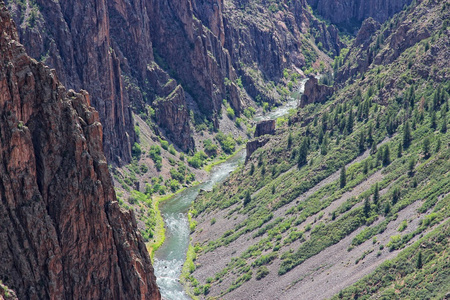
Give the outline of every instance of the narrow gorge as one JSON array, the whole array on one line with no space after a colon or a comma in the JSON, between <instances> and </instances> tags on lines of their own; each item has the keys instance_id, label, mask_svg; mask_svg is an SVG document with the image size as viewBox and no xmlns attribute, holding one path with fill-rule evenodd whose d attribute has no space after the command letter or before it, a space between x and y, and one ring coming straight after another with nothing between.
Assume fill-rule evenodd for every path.
<instances>
[{"instance_id":1,"label":"narrow gorge","mask_svg":"<svg viewBox=\"0 0 450 300\"><path fill-rule=\"evenodd\" d=\"M0 0L0 299L448 299L450 290L448 269L450 189L450 138L447 130L450 93L450 3L446 0L101 0L88 1Z\"/></svg>"}]
</instances>

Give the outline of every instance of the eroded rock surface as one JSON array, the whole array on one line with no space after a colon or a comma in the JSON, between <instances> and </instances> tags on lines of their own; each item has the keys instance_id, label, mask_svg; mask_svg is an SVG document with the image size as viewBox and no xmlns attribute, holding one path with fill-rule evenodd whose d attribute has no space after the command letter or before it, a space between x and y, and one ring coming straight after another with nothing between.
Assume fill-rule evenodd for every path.
<instances>
[{"instance_id":1,"label":"eroded rock surface","mask_svg":"<svg viewBox=\"0 0 450 300\"><path fill-rule=\"evenodd\" d=\"M149 256L142 238L136 231L136 222L132 213L120 211L102 147L102 127L99 121L99 113L90 106L90 95L84 91L78 93L67 91L57 78L55 72L27 56L23 47L19 44L15 26L5 8L4 3L0 3L0 113L0 278L4 284L15 291L19 299L160 299Z\"/></svg>"}]
</instances>

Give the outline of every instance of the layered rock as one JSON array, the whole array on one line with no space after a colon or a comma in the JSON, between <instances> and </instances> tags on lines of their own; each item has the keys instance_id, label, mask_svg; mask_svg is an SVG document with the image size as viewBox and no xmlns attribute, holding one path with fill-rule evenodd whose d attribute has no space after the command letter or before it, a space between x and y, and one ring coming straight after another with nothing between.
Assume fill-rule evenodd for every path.
<instances>
[{"instance_id":1,"label":"layered rock","mask_svg":"<svg viewBox=\"0 0 450 300\"><path fill-rule=\"evenodd\" d=\"M78 90L84 87L92 96L92 105L98 110L104 129L104 149L110 162L130 161L131 157L130 145L135 141L134 133L130 107L128 96L124 91L119 59L114 50L110 35L110 27L107 4L105 0L98 0L87 4L77 1L62 1L58 2L41 0L35 1L35 5L23 6L11 0L7 2L18 25L21 41L32 56L55 69L63 84L70 88Z\"/></svg>"},{"instance_id":2,"label":"layered rock","mask_svg":"<svg viewBox=\"0 0 450 300\"><path fill-rule=\"evenodd\" d=\"M318 79L311 75L305 85L305 89L300 101L300 107L303 107L309 104L316 103L323 103L334 93L334 88L325 85L319 84Z\"/></svg>"},{"instance_id":3,"label":"layered rock","mask_svg":"<svg viewBox=\"0 0 450 300\"><path fill-rule=\"evenodd\" d=\"M0 203L0 280L15 291L19 299L160 299L148 253L141 237L137 232L136 222L132 213L120 211L102 148L102 137L103 129L99 121L99 113L90 106L91 98L87 92L78 93L67 91L57 78L55 72L27 56L24 49L18 42L18 37L12 22L2 2L0 2L0 27L2 34L0 38Z\"/></svg>"},{"instance_id":4,"label":"layered rock","mask_svg":"<svg viewBox=\"0 0 450 300\"><path fill-rule=\"evenodd\" d=\"M248 161L251 156L258 148L262 147L269 142L270 139L267 137L260 137L251 141L247 142L246 147L246 161Z\"/></svg>"},{"instance_id":5,"label":"layered rock","mask_svg":"<svg viewBox=\"0 0 450 300\"><path fill-rule=\"evenodd\" d=\"M405 5L409 5L413 0L399 0L395 1L375 0L307 0L309 5L322 16L333 23L351 30L357 29L364 20L370 17L381 23L384 22L398 12L402 10Z\"/></svg>"},{"instance_id":6,"label":"layered rock","mask_svg":"<svg viewBox=\"0 0 450 300\"><path fill-rule=\"evenodd\" d=\"M273 135L275 132L275 120L266 120L259 122L256 126L255 132L254 136L255 138L266 134Z\"/></svg>"}]
</instances>

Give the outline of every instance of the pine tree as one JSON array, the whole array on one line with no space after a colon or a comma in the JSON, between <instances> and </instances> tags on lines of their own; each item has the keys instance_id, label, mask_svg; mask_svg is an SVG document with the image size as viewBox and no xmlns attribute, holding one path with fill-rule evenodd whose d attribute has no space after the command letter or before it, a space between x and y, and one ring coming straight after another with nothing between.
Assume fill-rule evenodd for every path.
<instances>
[{"instance_id":1,"label":"pine tree","mask_svg":"<svg viewBox=\"0 0 450 300\"><path fill-rule=\"evenodd\" d=\"M347 133L349 134L353 132L353 124L354 122L353 111L354 110L350 109L348 117L346 124Z\"/></svg>"},{"instance_id":2,"label":"pine tree","mask_svg":"<svg viewBox=\"0 0 450 300\"><path fill-rule=\"evenodd\" d=\"M361 153L363 153L365 149L365 139L364 134L365 133L361 132L359 137L359 141L358 146L360 154Z\"/></svg>"},{"instance_id":3,"label":"pine tree","mask_svg":"<svg viewBox=\"0 0 450 300\"><path fill-rule=\"evenodd\" d=\"M363 173L366 174L368 173L368 164L366 159L363 164Z\"/></svg>"},{"instance_id":4,"label":"pine tree","mask_svg":"<svg viewBox=\"0 0 450 300\"><path fill-rule=\"evenodd\" d=\"M306 164L307 162L308 148L306 139L303 139L303 140L298 152L299 152L297 164L298 164L298 168L300 168Z\"/></svg>"},{"instance_id":5,"label":"pine tree","mask_svg":"<svg viewBox=\"0 0 450 300\"><path fill-rule=\"evenodd\" d=\"M389 165L391 161L390 160L390 150L388 145L387 144L384 148L383 155L383 160L382 158L383 164L385 166Z\"/></svg>"},{"instance_id":6,"label":"pine tree","mask_svg":"<svg viewBox=\"0 0 450 300\"><path fill-rule=\"evenodd\" d=\"M251 200L251 196L249 191L247 190L245 194L243 205L244 204L245 207L248 203L250 203Z\"/></svg>"},{"instance_id":7,"label":"pine tree","mask_svg":"<svg viewBox=\"0 0 450 300\"><path fill-rule=\"evenodd\" d=\"M431 111L431 115L430 128L435 129L436 129L437 125L436 118L436 113L433 109L433 111Z\"/></svg>"},{"instance_id":8,"label":"pine tree","mask_svg":"<svg viewBox=\"0 0 450 300\"><path fill-rule=\"evenodd\" d=\"M375 154L377 151L377 145L375 141L373 141L370 152L371 155Z\"/></svg>"},{"instance_id":9,"label":"pine tree","mask_svg":"<svg viewBox=\"0 0 450 300\"><path fill-rule=\"evenodd\" d=\"M287 147L290 148L291 148L292 144L292 133L290 132L288 136Z\"/></svg>"},{"instance_id":10,"label":"pine tree","mask_svg":"<svg viewBox=\"0 0 450 300\"><path fill-rule=\"evenodd\" d=\"M373 200L374 204L378 205L379 197L379 187L377 182L375 185L373 197Z\"/></svg>"},{"instance_id":11,"label":"pine tree","mask_svg":"<svg viewBox=\"0 0 450 300\"><path fill-rule=\"evenodd\" d=\"M370 203L368 198L366 198L364 202L364 207L363 209L365 217L367 218L369 217L370 209Z\"/></svg>"},{"instance_id":12,"label":"pine tree","mask_svg":"<svg viewBox=\"0 0 450 300\"><path fill-rule=\"evenodd\" d=\"M423 265L422 258L422 253L423 252L419 251L418 257L416 265L417 269L422 269Z\"/></svg>"},{"instance_id":13,"label":"pine tree","mask_svg":"<svg viewBox=\"0 0 450 300\"><path fill-rule=\"evenodd\" d=\"M246 205L250 203L251 200L252 202L252 195L251 197L250 192L248 189L245 193L244 202L244 206L248 206Z\"/></svg>"},{"instance_id":14,"label":"pine tree","mask_svg":"<svg viewBox=\"0 0 450 300\"><path fill-rule=\"evenodd\" d=\"M251 165L249 174L252 175L254 174L255 168L254 164L252 163Z\"/></svg>"},{"instance_id":15,"label":"pine tree","mask_svg":"<svg viewBox=\"0 0 450 300\"><path fill-rule=\"evenodd\" d=\"M428 137L426 137L423 142L423 154L425 158L429 158L430 154L430 141Z\"/></svg>"},{"instance_id":16,"label":"pine tree","mask_svg":"<svg viewBox=\"0 0 450 300\"><path fill-rule=\"evenodd\" d=\"M276 190L276 189L275 185L272 185L272 194L275 194Z\"/></svg>"},{"instance_id":17,"label":"pine tree","mask_svg":"<svg viewBox=\"0 0 450 300\"><path fill-rule=\"evenodd\" d=\"M445 114L442 119L442 123L441 130L442 133L446 133L447 131L447 118Z\"/></svg>"},{"instance_id":18,"label":"pine tree","mask_svg":"<svg viewBox=\"0 0 450 300\"><path fill-rule=\"evenodd\" d=\"M395 205L400 199L401 193L399 188L397 187L396 187L393 192L392 199L392 203Z\"/></svg>"},{"instance_id":19,"label":"pine tree","mask_svg":"<svg viewBox=\"0 0 450 300\"><path fill-rule=\"evenodd\" d=\"M397 156L398 158L402 157L402 143L400 142L397 149Z\"/></svg>"},{"instance_id":20,"label":"pine tree","mask_svg":"<svg viewBox=\"0 0 450 300\"><path fill-rule=\"evenodd\" d=\"M409 122L406 122L404 127L403 134L403 145L404 149L410 148L409 147L411 142L411 134Z\"/></svg>"},{"instance_id":21,"label":"pine tree","mask_svg":"<svg viewBox=\"0 0 450 300\"><path fill-rule=\"evenodd\" d=\"M345 187L346 183L346 171L345 166L346 165L342 166L340 174L340 187L341 189Z\"/></svg>"}]
</instances>

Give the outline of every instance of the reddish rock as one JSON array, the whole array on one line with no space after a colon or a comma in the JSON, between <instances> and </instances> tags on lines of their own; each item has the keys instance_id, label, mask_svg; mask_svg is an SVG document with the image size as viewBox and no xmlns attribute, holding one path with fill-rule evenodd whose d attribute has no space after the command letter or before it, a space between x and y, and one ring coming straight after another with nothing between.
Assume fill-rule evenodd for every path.
<instances>
[{"instance_id":1,"label":"reddish rock","mask_svg":"<svg viewBox=\"0 0 450 300\"><path fill-rule=\"evenodd\" d=\"M0 280L16 292L19 299L160 299L149 256L142 238L137 232L136 222L132 213L122 212L119 208L103 151L102 138L103 129L99 121L99 113L90 106L90 98L87 92L78 93L67 91L57 78L55 72L27 56L23 47L19 44L15 27L2 2L0 5L0 127Z\"/></svg>"},{"instance_id":2,"label":"reddish rock","mask_svg":"<svg viewBox=\"0 0 450 300\"><path fill-rule=\"evenodd\" d=\"M254 137L256 138L257 137L268 134L271 135L275 134L275 120L266 120L259 122L256 126Z\"/></svg>"},{"instance_id":3,"label":"reddish rock","mask_svg":"<svg viewBox=\"0 0 450 300\"><path fill-rule=\"evenodd\" d=\"M248 161L252 154L259 148L264 146L270 139L267 137L261 137L248 142L247 141L246 148L246 161Z\"/></svg>"},{"instance_id":4,"label":"reddish rock","mask_svg":"<svg viewBox=\"0 0 450 300\"><path fill-rule=\"evenodd\" d=\"M309 76L309 78L305 85L305 89L300 101L300 107L303 107L309 104L314 103L323 103L333 94L334 90L333 88L328 86L319 84L317 79L313 76Z\"/></svg>"}]
</instances>

